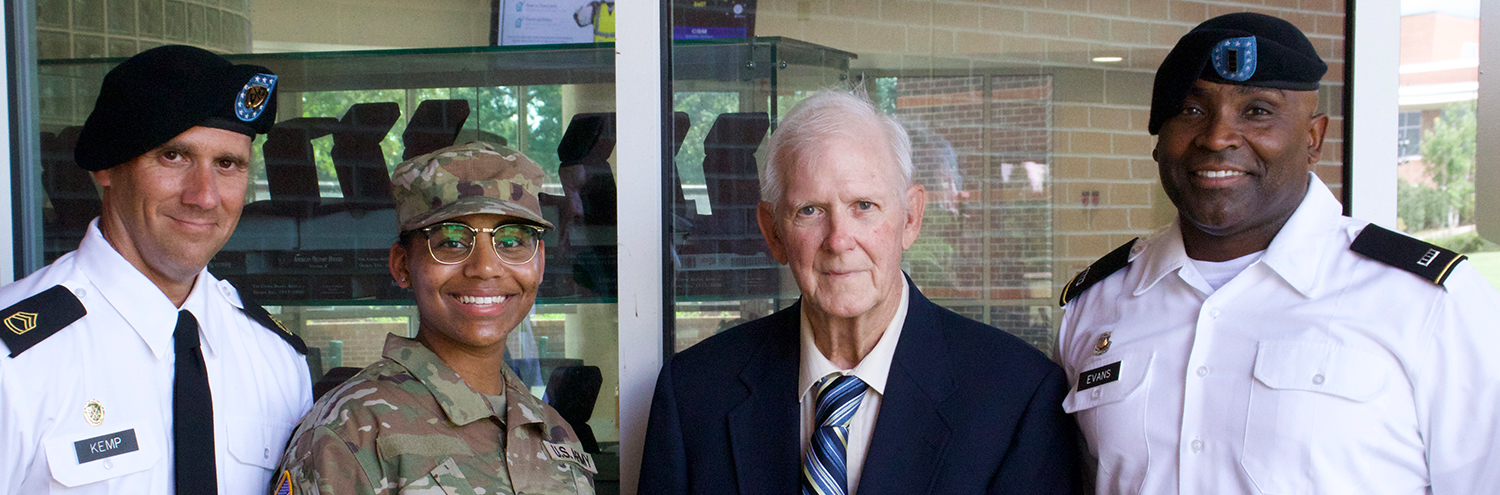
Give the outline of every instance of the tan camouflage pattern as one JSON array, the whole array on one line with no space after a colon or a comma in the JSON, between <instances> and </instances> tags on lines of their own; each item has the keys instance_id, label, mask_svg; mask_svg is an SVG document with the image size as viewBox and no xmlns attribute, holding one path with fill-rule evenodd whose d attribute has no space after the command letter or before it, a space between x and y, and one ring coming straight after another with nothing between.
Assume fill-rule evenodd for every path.
<instances>
[{"instance_id":1,"label":"tan camouflage pattern","mask_svg":"<svg viewBox=\"0 0 1500 495\"><path fill-rule=\"evenodd\" d=\"M398 164L392 173L392 189L400 231L417 229L440 221L470 214L489 213L516 217L549 228L553 225L542 216L539 197L545 174L537 163L518 151L480 141L447 147Z\"/></svg>"},{"instance_id":2,"label":"tan camouflage pattern","mask_svg":"<svg viewBox=\"0 0 1500 495\"><path fill-rule=\"evenodd\" d=\"M582 452L582 447L565 421L550 407L533 397L512 370L505 369L507 381L504 417L493 409L489 400L467 386L459 376L436 355L413 339L388 335L383 357L319 400L298 425L275 473L289 473L294 495L401 494L488 495L543 494L594 495L592 473L576 460L554 460L542 442L548 441Z\"/></svg>"}]
</instances>

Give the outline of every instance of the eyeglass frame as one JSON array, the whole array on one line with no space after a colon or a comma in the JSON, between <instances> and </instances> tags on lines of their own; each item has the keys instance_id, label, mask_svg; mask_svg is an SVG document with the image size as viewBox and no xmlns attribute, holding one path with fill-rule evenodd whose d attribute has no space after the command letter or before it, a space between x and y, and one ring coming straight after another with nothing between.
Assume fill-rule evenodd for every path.
<instances>
[{"instance_id":1,"label":"eyeglass frame","mask_svg":"<svg viewBox=\"0 0 1500 495\"><path fill-rule=\"evenodd\" d=\"M508 223L487 228L475 227L462 222L454 221L444 221L413 230L422 234L430 257L437 263L450 266L465 263L475 250L472 246L462 260L451 262L445 262L439 259L433 251L430 236L433 230L448 225L460 226L473 231L476 241L480 233L489 234L491 240L489 244L499 260L503 263L514 266L524 265L533 261L540 248L535 246L531 252L531 256L521 262L511 262L500 256L495 233L505 228L518 227L532 230L538 247L543 242L542 237L548 229L544 227L522 223Z\"/></svg>"}]
</instances>

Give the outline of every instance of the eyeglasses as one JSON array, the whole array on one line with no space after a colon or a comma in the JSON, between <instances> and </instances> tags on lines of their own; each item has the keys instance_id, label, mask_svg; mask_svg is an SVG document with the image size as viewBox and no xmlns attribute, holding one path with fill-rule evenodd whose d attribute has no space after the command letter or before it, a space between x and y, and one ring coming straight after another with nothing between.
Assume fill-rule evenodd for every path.
<instances>
[{"instance_id":1,"label":"eyeglasses","mask_svg":"<svg viewBox=\"0 0 1500 495\"><path fill-rule=\"evenodd\" d=\"M508 264L517 265L528 263L535 257L543 229L529 225L517 224L502 225L492 228L476 228L462 223L446 222L419 229L425 236L430 253L435 261L449 265L463 263L473 251L479 232L490 234L494 250L502 261Z\"/></svg>"}]
</instances>

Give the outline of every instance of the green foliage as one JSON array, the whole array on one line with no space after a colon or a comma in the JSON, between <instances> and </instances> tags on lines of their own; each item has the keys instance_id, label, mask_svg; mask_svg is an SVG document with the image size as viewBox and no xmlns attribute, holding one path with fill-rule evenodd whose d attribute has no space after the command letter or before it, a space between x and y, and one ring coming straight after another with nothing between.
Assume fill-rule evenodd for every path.
<instances>
[{"instance_id":1,"label":"green foliage","mask_svg":"<svg viewBox=\"0 0 1500 495\"><path fill-rule=\"evenodd\" d=\"M1398 178L1398 217L1401 221L1403 230L1413 232L1446 227L1449 209L1448 202L1448 196L1443 192L1428 186L1409 183L1403 179Z\"/></svg>"},{"instance_id":2,"label":"green foliage","mask_svg":"<svg viewBox=\"0 0 1500 495\"><path fill-rule=\"evenodd\" d=\"M1463 253L1489 252L1500 251L1500 246L1483 238L1475 231L1440 238L1426 239L1431 243L1456 252Z\"/></svg>"},{"instance_id":3,"label":"green foliage","mask_svg":"<svg viewBox=\"0 0 1500 495\"><path fill-rule=\"evenodd\" d=\"M546 86L528 86L527 109L528 134L526 148L517 148L535 161L552 177L556 177L556 171L560 163L557 152L566 123L562 121L562 105L561 86L550 85ZM517 144L512 140L512 148Z\"/></svg>"},{"instance_id":4,"label":"green foliage","mask_svg":"<svg viewBox=\"0 0 1500 495\"><path fill-rule=\"evenodd\" d=\"M875 78L875 91L871 96L873 101L878 108L885 113L894 115L896 110L897 96L897 83L898 79L895 77Z\"/></svg>"},{"instance_id":5,"label":"green foliage","mask_svg":"<svg viewBox=\"0 0 1500 495\"><path fill-rule=\"evenodd\" d=\"M445 88L309 92L299 94L301 113L295 117L323 117L342 118L349 108L356 103L395 102L401 107L401 116L382 142L388 169L400 163L404 148L401 138L411 114L420 103L428 100L459 99L469 101L471 112L459 135L460 140L504 141L509 147L523 150L554 178L559 161L555 152L566 124L561 121L562 99L560 86L527 86L527 116L526 143L520 143L518 110L521 105L517 87ZM330 156L332 137L313 140L315 159L320 181L337 181L337 176ZM262 166L255 171L257 180L266 180Z\"/></svg>"},{"instance_id":6,"label":"green foliage","mask_svg":"<svg viewBox=\"0 0 1500 495\"><path fill-rule=\"evenodd\" d=\"M1449 209L1447 225L1451 226L1472 223L1474 204L1474 164L1476 145L1477 125L1475 101L1452 103L1445 107L1440 117L1435 121L1432 129L1424 133L1421 146L1423 159L1439 190L1445 194Z\"/></svg>"},{"instance_id":7,"label":"green foliage","mask_svg":"<svg viewBox=\"0 0 1500 495\"><path fill-rule=\"evenodd\" d=\"M674 94L674 110L688 114L690 126L682 147L675 158L675 163L683 185L705 185L704 172L702 166L705 155L703 144L705 137L719 115L723 113L738 112L740 108L739 92L680 92Z\"/></svg>"}]
</instances>

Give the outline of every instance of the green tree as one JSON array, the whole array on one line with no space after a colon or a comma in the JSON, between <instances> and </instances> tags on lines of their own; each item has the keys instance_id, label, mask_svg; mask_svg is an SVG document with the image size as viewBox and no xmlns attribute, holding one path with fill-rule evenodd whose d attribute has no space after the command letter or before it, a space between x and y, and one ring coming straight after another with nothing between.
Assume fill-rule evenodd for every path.
<instances>
[{"instance_id":1,"label":"green tree","mask_svg":"<svg viewBox=\"0 0 1500 495\"><path fill-rule=\"evenodd\" d=\"M1427 165L1427 169L1438 189L1444 193L1447 206L1447 217L1446 226L1451 227L1472 222L1475 196L1474 183L1474 168L1477 128L1476 109L1474 101L1452 103L1445 107L1431 129L1425 132L1421 143L1422 159Z\"/></svg>"}]
</instances>

